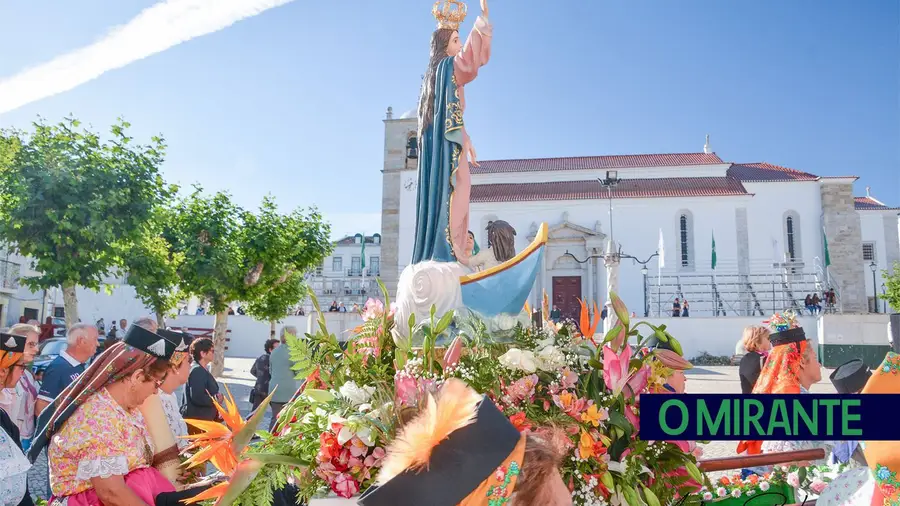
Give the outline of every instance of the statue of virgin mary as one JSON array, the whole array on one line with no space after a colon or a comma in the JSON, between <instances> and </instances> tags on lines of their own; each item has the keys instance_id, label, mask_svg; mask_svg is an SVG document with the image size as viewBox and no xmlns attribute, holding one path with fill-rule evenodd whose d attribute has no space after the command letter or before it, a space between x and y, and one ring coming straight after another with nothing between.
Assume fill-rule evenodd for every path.
<instances>
[{"instance_id":1,"label":"statue of virgin mary","mask_svg":"<svg viewBox=\"0 0 900 506\"><path fill-rule=\"evenodd\" d=\"M465 104L464 86L475 79L479 69L489 61L492 29L488 21L487 0L481 0L481 12L464 45L461 44L458 29L466 15L466 5L457 0L437 0L432 11L438 22L438 29L432 34L430 60L425 74L418 106L418 178L416 212L416 228L412 264L425 261L452 262L467 259L466 244L467 240L471 180L469 166L477 166L476 153L465 130L463 119Z\"/></svg>"}]
</instances>

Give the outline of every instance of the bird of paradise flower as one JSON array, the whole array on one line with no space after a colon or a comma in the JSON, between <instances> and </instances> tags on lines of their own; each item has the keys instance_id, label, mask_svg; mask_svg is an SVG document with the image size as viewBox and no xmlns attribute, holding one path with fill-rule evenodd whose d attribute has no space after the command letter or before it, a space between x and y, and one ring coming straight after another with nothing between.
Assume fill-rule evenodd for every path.
<instances>
[{"instance_id":1,"label":"bird of paradise flower","mask_svg":"<svg viewBox=\"0 0 900 506\"><path fill-rule=\"evenodd\" d=\"M262 468L268 464L281 464L303 468L307 463L295 458L286 456L254 453L246 451L253 436L262 420L275 390L261 403L251 418L245 421L239 411L230 390L225 386L227 396L224 401L224 407L213 398L213 404L225 424L204 420L188 419L184 421L203 432L183 437L191 442L184 452L199 450L184 463L190 469L210 462L229 479L225 482L220 483L183 502L187 505L215 499L215 506L227 506L233 503L250 484Z\"/></svg>"}]
</instances>

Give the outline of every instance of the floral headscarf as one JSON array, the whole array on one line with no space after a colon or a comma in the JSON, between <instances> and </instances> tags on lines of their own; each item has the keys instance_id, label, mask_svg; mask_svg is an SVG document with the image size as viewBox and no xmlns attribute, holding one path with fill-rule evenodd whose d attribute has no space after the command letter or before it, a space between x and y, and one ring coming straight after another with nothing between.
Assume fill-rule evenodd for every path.
<instances>
[{"instance_id":1,"label":"floral headscarf","mask_svg":"<svg viewBox=\"0 0 900 506\"><path fill-rule=\"evenodd\" d=\"M752 392L754 394L796 394L801 392L799 374L803 359L809 345L808 340L774 347L770 352Z\"/></svg>"}]
</instances>

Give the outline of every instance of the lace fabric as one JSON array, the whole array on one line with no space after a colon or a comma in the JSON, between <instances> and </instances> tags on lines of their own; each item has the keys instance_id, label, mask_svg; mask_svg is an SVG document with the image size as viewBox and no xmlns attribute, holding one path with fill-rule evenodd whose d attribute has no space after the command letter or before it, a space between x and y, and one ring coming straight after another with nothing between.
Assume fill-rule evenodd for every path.
<instances>
[{"instance_id":1,"label":"lace fabric","mask_svg":"<svg viewBox=\"0 0 900 506\"><path fill-rule=\"evenodd\" d=\"M83 460L79 462L76 473L76 478L87 482L93 478L108 478L115 475L124 476L128 474L129 470L128 462L126 456L111 456L89 460Z\"/></svg>"},{"instance_id":2,"label":"lace fabric","mask_svg":"<svg viewBox=\"0 0 900 506\"><path fill-rule=\"evenodd\" d=\"M6 432L0 427L0 506L17 506L26 493L27 471L31 466L21 450Z\"/></svg>"}]
</instances>

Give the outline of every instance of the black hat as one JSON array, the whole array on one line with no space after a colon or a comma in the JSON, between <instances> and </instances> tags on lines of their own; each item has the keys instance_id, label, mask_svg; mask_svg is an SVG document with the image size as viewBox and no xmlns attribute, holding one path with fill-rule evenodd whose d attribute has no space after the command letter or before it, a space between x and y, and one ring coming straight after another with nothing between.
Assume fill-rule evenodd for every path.
<instances>
[{"instance_id":1,"label":"black hat","mask_svg":"<svg viewBox=\"0 0 900 506\"><path fill-rule=\"evenodd\" d=\"M866 384L872 374L861 359L852 359L836 368L830 375L830 379L839 394L848 394L860 392Z\"/></svg>"},{"instance_id":2,"label":"black hat","mask_svg":"<svg viewBox=\"0 0 900 506\"><path fill-rule=\"evenodd\" d=\"M803 327L796 327L770 334L770 340L772 347L777 346L807 341Z\"/></svg>"},{"instance_id":3,"label":"black hat","mask_svg":"<svg viewBox=\"0 0 900 506\"><path fill-rule=\"evenodd\" d=\"M156 333L175 346L175 351L180 352L187 352L193 339L192 335L188 333L169 329L159 329Z\"/></svg>"},{"instance_id":4,"label":"black hat","mask_svg":"<svg viewBox=\"0 0 900 506\"><path fill-rule=\"evenodd\" d=\"M22 336L4 333L0 333L0 351L15 353L24 353L26 342L27 341L26 337Z\"/></svg>"},{"instance_id":5,"label":"black hat","mask_svg":"<svg viewBox=\"0 0 900 506\"><path fill-rule=\"evenodd\" d=\"M521 438L521 434L486 395L479 404L474 422L451 433L449 437L433 448L427 467L419 471L407 470L381 485L369 488L357 502L362 506L397 506L410 505L455 506L475 490L505 462L516 448Z\"/></svg>"},{"instance_id":6,"label":"black hat","mask_svg":"<svg viewBox=\"0 0 900 506\"><path fill-rule=\"evenodd\" d=\"M158 334L137 325L132 325L125 334L123 341L124 343L147 353L151 355L169 360L179 345L178 341L166 338Z\"/></svg>"}]
</instances>

